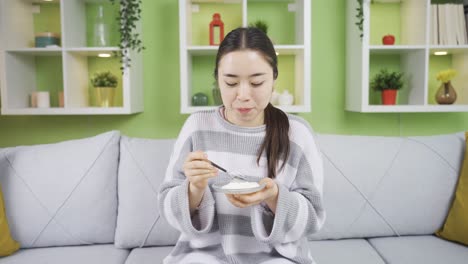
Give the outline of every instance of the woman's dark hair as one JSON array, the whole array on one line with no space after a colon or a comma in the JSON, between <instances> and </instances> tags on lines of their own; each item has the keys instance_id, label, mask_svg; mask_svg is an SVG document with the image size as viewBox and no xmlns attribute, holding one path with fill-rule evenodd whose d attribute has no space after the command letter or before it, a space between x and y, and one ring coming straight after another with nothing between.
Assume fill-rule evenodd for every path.
<instances>
[{"instance_id":1,"label":"woman's dark hair","mask_svg":"<svg viewBox=\"0 0 468 264\"><path fill-rule=\"evenodd\" d=\"M258 164L262 154L265 150L268 164L268 175L271 179L276 177L277 169L280 159L284 160L280 169L283 169L288 159L290 149L289 138L289 121L287 115L282 111L269 103L266 108L264 117L266 128L266 135L257 155L257 164ZM222 57L230 52L242 50L251 50L259 52L271 66L273 70L273 77L276 81L278 75L277 58L276 52L271 41L263 31L253 27L246 28L238 28L228 33L220 45L217 54L214 75L216 80L218 80L218 69L219 63Z\"/></svg>"}]
</instances>

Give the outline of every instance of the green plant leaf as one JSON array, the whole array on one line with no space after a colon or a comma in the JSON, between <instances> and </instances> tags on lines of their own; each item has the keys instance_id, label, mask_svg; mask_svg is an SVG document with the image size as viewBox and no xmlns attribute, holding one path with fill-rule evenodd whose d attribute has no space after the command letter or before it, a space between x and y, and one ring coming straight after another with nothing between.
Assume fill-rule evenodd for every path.
<instances>
[{"instance_id":1,"label":"green plant leaf","mask_svg":"<svg viewBox=\"0 0 468 264\"><path fill-rule=\"evenodd\" d=\"M141 7L142 1L140 0L108 0L113 4L119 1L120 7L119 15L116 18L119 24L120 38L120 44L119 46L122 51L116 52L114 54L120 56L120 61L123 65L121 68L122 70L131 66L128 50L133 50L139 52L144 50L143 42L140 40L140 36L137 32L133 32L137 29L136 24L141 18Z\"/></svg>"},{"instance_id":2,"label":"green plant leaf","mask_svg":"<svg viewBox=\"0 0 468 264\"><path fill-rule=\"evenodd\" d=\"M401 89L403 86L403 75L405 75L401 72L395 72L397 71L390 72L386 69L383 69L373 77L370 84L370 87L375 90L395 89L397 90Z\"/></svg>"},{"instance_id":3,"label":"green plant leaf","mask_svg":"<svg viewBox=\"0 0 468 264\"><path fill-rule=\"evenodd\" d=\"M117 87L118 82L117 77L110 72L111 71L108 71L104 72L96 72L90 80L93 86L96 87L113 87L113 88Z\"/></svg>"}]
</instances>

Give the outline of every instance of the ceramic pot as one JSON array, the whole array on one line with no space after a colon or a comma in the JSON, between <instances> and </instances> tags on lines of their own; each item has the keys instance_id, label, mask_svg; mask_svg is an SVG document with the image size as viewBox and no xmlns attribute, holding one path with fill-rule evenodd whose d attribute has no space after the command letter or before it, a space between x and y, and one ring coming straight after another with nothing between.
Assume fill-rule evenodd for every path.
<instances>
[{"instance_id":1,"label":"ceramic pot","mask_svg":"<svg viewBox=\"0 0 468 264\"><path fill-rule=\"evenodd\" d=\"M40 32L35 35L35 47L46 47L52 45L60 45L60 35L56 33L48 32Z\"/></svg>"},{"instance_id":2,"label":"ceramic pot","mask_svg":"<svg viewBox=\"0 0 468 264\"><path fill-rule=\"evenodd\" d=\"M114 106L114 100L116 87L96 87L94 88L95 92L96 105L102 107L110 107Z\"/></svg>"},{"instance_id":3,"label":"ceramic pot","mask_svg":"<svg viewBox=\"0 0 468 264\"><path fill-rule=\"evenodd\" d=\"M382 97L382 104L385 105L394 105L396 104L397 90L395 89L386 89L382 90L381 99Z\"/></svg>"},{"instance_id":4,"label":"ceramic pot","mask_svg":"<svg viewBox=\"0 0 468 264\"><path fill-rule=\"evenodd\" d=\"M195 94L192 97L192 105L195 106L207 106L208 104L208 96L205 94L200 92Z\"/></svg>"},{"instance_id":5,"label":"ceramic pot","mask_svg":"<svg viewBox=\"0 0 468 264\"><path fill-rule=\"evenodd\" d=\"M449 81L445 83L442 83L437 92L435 96L435 99L438 104L452 104L456 101L457 97L457 94L450 81Z\"/></svg>"}]
</instances>

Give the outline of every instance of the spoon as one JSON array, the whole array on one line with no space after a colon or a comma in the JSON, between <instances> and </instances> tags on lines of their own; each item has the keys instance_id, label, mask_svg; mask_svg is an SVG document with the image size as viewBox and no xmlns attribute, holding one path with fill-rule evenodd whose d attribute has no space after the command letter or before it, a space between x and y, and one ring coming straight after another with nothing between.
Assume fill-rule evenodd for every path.
<instances>
[{"instance_id":1,"label":"spoon","mask_svg":"<svg viewBox=\"0 0 468 264\"><path fill-rule=\"evenodd\" d=\"M241 180L246 181L245 176L237 172L229 172L225 169L219 165L211 161L209 161L213 166L223 171L224 172L234 180Z\"/></svg>"}]
</instances>

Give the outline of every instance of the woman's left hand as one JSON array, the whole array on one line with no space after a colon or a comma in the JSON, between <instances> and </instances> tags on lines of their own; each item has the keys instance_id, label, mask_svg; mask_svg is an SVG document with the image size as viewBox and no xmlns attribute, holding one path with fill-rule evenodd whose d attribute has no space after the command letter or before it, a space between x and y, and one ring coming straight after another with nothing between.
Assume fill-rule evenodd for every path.
<instances>
[{"instance_id":1,"label":"woman's left hand","mask_svg":"<svg viewBox=\"0 0 468 264\"><path fill-rule=\"evenodd\" d=\"M265 187L261 190L254 193L244 194L226 194L229 201L236 207L243 208L259 204L264 201L269 207L271 211L275 214L278 197L278 187L276 183L273 179L269 178L264 178L258 183L260 184L265 183Z\"/></svg>"}]
</instances>

